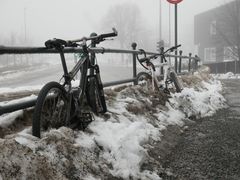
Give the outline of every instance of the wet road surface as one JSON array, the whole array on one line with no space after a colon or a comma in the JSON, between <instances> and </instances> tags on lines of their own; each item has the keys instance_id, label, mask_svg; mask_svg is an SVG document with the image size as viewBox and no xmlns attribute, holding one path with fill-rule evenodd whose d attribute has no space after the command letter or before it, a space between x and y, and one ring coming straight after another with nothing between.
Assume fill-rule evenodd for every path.
<instances>
[{"instance_id":1,"label":"wet road surface","mask_svg":"<svg viewBox=\"0 0 240 180\"><path fill-rule=\"evenodd\" d=\"M63 75L63 72L61 64L51 64L51 65L38 68L37 68L33 71L27 71L20 73L17 75L10 76L6 78L2 77L0 77L0 87L3 88L9 87L11 88L15 88L25 86L43 85L51 81L55 81L59 82ZM115 81L125 79L132 78L132 67L116 66L100 65L101 77L103 82ZM71 68L68 69L71 70Z\"/></svg>"}]
</instances>

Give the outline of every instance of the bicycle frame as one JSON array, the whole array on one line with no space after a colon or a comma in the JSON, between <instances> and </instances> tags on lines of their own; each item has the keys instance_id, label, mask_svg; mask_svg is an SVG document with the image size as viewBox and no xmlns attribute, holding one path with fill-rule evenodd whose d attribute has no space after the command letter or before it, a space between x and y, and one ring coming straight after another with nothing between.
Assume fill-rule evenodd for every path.
<instances>
[{"instance_id":1,"label":"bicycle frame","mask_svg":"<svg viewBox=\"0 0 240 180\"><path fill-rule=\"evenodd\" d=\"M163 68L163 72L164 72L163 76L164 88L166 88L167 84L166 86L167 79L171 69L172 69L170 65L166 62L164 63L160 63L156 65L153 66L156 67L160 69L161 69L162 66ZM154 84L157 83L155 84L159 84L159 82L155 73L155 71L152 67L151 65L147 66L148 69L150 74L151 74L152 78L152 86L154 91L154 88L159 88L154 86L156 85ZM153 82L156 81L154 82L156 83Z\"/></svg>"},{"instance_id":2,"label":"bicycle frame","mask_svg":"<svg viewBox=\"0 0 240 180\"><path fill-rule=\"evenodd\" d=\"M84 95L86 89L87 77L88 69L93 69L92 65L91 67L90 64L90 59L89 54L87 51L83 53L82 54L82 55L77 62L70 72L68 72L68 70L65 57L63 51L60 51L60 54L62 66L64 72L63 79L64 77L64 81L63 86L68 86L68 90L69 100L68 106L69 112L67 116L66 121L67 123L71 119L70 115L70 111L72 104L73 97L73 93L77 92L78 103L75 102L76 111L82 106ZM77 88L78 89L72 89L72 86L71 82L79 71L81 71L81 77L79 85ZM75 111L73 115L76 113Z\"/></svg>"}]
</instances>

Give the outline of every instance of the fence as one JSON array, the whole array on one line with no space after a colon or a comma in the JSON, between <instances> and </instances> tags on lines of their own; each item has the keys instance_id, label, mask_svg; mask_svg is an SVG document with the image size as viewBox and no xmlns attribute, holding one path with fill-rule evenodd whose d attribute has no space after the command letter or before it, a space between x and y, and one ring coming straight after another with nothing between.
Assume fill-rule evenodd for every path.
<instances>
[{"instance_id":1,"label":"fence","mask_svg":"<svg viewBox=\"0 0 240 180\"><path fill-rule=\"evenodd\" d=\"M211 73L215 74L222 73L232 72L236 74L236 73L240 73L240 62L238 61L229 61L227 62L219 62L204 64L206 65L210 68L211 72Z\"/></svg>"},{"instance_id":2,"label":"fence","mask_svg":"<svg viewBox=\"0 0 240 180\"><path fill-rule=\"evenodd\" d=\"M131 81L135 85L137 84L136 80L137 74L137 62L136 55L141 54L142 54L142 51L136 50L137 46L137 44L136 43L132 43L132 50L114 49L98 47L95 47L89 48L90 53L94 55L95 57L95 53L117 53L132 54L133 66L133 76L132 78L116 81L108 82L103 84L104 87L110 87L108 86L118 85L126 83L131 83ZM59 53L57 50L53 49L48 49L44 47L12 47L0 46L0 55L7 54L34 54ZM193 70L197 69L198 65L198 63L200 60L197 56L193 57L191 53L187 56L182 56L183 52L179 51L180 56L167 54L166 57L177 57L178 59L178 63L174 65L176 70L177 68L177 72L180 73L182 72L182 60L187 59L188 72L190 72L192 68ZM27 108L35 106L36 100L37 99L33 99L33 100L23 102L15 104L0 106L0 115L18 110ZM82 53L84 49L80 48L64 48L63 52L66 53ZM151 55L158 54L160 53L152 52L146 52L147 55Z\"/></svg>"}]
</instances>

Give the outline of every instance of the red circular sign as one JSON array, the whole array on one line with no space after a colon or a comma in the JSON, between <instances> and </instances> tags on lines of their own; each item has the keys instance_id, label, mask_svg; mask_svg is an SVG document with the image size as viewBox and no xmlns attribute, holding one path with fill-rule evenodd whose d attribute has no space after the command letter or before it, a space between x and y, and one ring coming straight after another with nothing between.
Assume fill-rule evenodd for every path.
<instances>
[{"instance_id":1,"label":"red circular sign","mask_svg":"<svg viewBox=\"0 0 240 180\"><path fill-rule=\"evenodd\" d=\"M176 4L180 3L182 0L167 0L169 3Z\"/></svg>"}]
</instances>

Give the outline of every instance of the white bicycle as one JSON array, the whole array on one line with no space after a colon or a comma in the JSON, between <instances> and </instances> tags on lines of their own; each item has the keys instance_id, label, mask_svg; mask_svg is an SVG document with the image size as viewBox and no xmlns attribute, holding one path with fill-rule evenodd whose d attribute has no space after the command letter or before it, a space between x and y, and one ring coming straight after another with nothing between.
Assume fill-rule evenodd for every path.
<instances>
[{"instance_id":1,"label":"white bicycle","mask_svg":"<svg viewBox=\"0 0 240 180\"><path fill-rule=\"evenodd\" d=\"M137 58L139 62L148 72L142 72L138 73L137 78L137 83L145 86L149 89L151 89L154 91L158 91L162 90L164 92L168 94L170 94L170 92L181 92L183 88L182 84L178 78L176 73L174 69L171 65L167 60L165 56L166 52L172 52L182 45L178 45L170 48L164 52L159 54L152 55L147 57L145 51L141 50L143 53L144 57L142 58L137 57ZM163 58L164 62L163 63L155 64L152 63L151 60L155 59L160 56ZM156 74L156 68L159 68L159 72L162 67L163 69L163 79L161 75L157 76Z\"/></svg>"}]
</instances>

